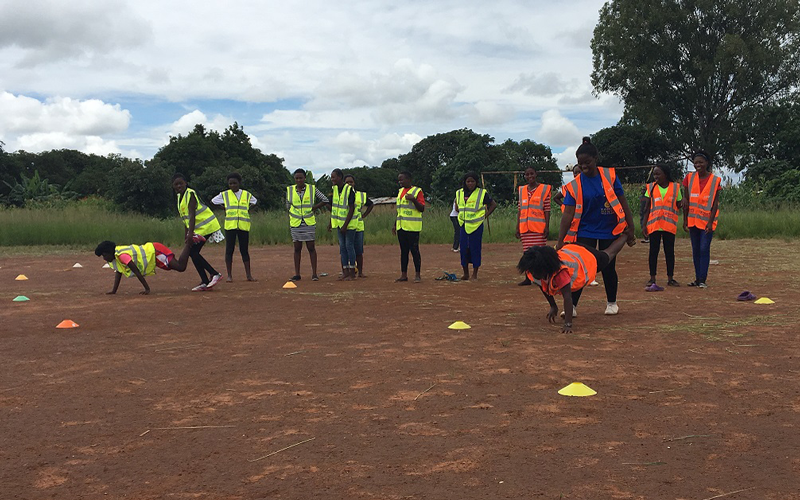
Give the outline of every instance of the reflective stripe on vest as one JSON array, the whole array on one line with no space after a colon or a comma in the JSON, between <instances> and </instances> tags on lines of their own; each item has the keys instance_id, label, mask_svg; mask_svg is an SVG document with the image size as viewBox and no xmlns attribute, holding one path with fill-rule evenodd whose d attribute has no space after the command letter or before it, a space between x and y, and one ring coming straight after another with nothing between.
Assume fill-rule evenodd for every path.
<instances>
[{"instance_id":1,"label":"reflective stripe on vest","mask_svg":"<svg viewBox=\"0 0 800 500\"><path fill-rule=\"evenodd\" d=\"M572 244L568 244L557 251L562 264L562 269L565 268L569 269L570 279L570 291L576 291L582 289L590 282L595 279L597 270L597 263L595 258L590 251L580 245ZM561 291L553 285L552 280L555 274L547 280L541 282L542 290L549 295L555 295Z\"/></svg>"},{"instance_id":2,"label":"reflective stripe on vest","mask_svg":"<svg viewBox=\"0 0 800 500\"><path fill-rule=\"evenodd\" d=\"M649 184L647 187L650 194L649 202L650 204L650 211L646 226L647 232L652 233L656 231L664 231L672 234L676 234L679 217L679 213L676 207L677 194L679 191L678 183L673 182L668 185L666 194L662 195L656 183ZM657 187L659 191L656 197L656 191Z\"/></svg>"},{"instance_id":3,"label":"reflective stripe on vest","mask_svg":"<svg viewBox=\"0 0 800 500\"><path fill-rule=\"evenodd\" d=\"M365 227L361 211L367 200L366 192L362 192L356 191L356 200L354 213L353 218L356 219L357 217L356 230L364 232Z\"/></svg>"},{"instance_id":4,"label":"reflective stripe on vest","mask_svg":"<svg viewBox=\"0 0 800 500\"><path fill-rule=\"evenodd\" d=\"M219 223L213 213L211 209L202 203L194 190L187 187L183 196L177 194L177 204L179 213L187 229L190 223L190 217L188 212L189 202L192 196L195 198L197 204L195 212L195 233L205 236L210 234L220 229Z\"/></svg>"},{"instance_id":5,"label":"reflective stripe on vest","mask_svg":"<svg viewBox=\"0 0 800 500\"><path fill-rule=\"evenodd\" d=\"M420 232L422 229L422 212L416 209L416 205L405 199L405 196L401 196L403 189L402 187L397 194L396 205L397 212L396 219L396 229L415 232ZM422 189L412 186L406 194L411 194L415 199Z\"/></svg>"},{"instance_id":6,"label":"reflective stripe on vest","mask_svg":"<svg viewBox=\"0 0 800 500\"><path fill-rule=\"evenodd\" d=\"M705 230L709 220L715 197L721 181L720 177L710 174L712 178L708 180L702 192L699 187L699 176L696 171L690 174L689 183L689 205L687 226ZM716 213L712 225L712 230L715 230L717 226L718 212Z\"/></svg>"},{"instance_id":7,"label":"reflective stripe on vest","mask_svg":"<svg viewBox=\"0 0 800 500\"><path fill-rule=\"evenodd\" d=\"M119 260L119 256L123 254L129 255L140 272L144 276L155 274L155 267L156 263L155 252L155 248L152 243L147 243L143 245L124 245L115 247L115 260L109 264L116 271L129 278L133 273L128 266L124 264Z\"/></svg>"},{"instance_id":8,"label":"reflective stripe on vest","mask_svg":"<svg viewBox=\"0 0 800 500\"><path fill-rule=\"evenodd\" d=\"M612 168L597 167L601 180L607 202L616 215L618 220L617 224L611 232L615 236L621 234L627 226L625 219L625 214L620 202L614 191L614 185L616 178L615 170ZM564 239L565 242L575 242L577 238L583 206L583 200L581 180L583 176L582 175L575 178L570 184L570 188L575 195L574 197L576 201L574 218Z\"/></svg>"},{"instance_id":9,"label":"reflective stripe on vest","mask_svg":"<svg viewBox=\"0 0 800 500\"><path fill-rule=\"evenodd\" d=\"M466 200L463 188L457 191L456 196L457 207L459 211L458 220L460 225L464 227L467 234L470 234L479 228L485 219L486 210L485 201L486 190L482 188L476 188Z\"/></svg>"},{"instance_id":10,"label":"reflective stripe on vest","mask_svg":"<svg viewBox=\"0 0 800 500\"><path fill-rule=\"evenodd\" d=\"M235 194L232 190L228 190L223 193L223 199L226 212L224 228L227 230L239 229L238 230L250 231L251 223L249 213L251 194L243 189L239 199L237 199Z\"/></svg>"},{"instance_id":11,"label":"reflective stripe on vest","mask_svg":"<svg viewBox=\"0 0 800 500\"><path fill-rule=\"evenodd\" d=\"M290 227L300 227L303 220L309 226L314 226L316 222L313 210L314 201L316 198L316 193L315 186L311 185L306 185L302 196L298 193L296 184L292 186L287 186L287 201L289 205Z\"/></svg>"},{"instance_id":12,"label":"reflective stripe on vest","mask_svg":"<svg viewBox=\"0 0 800 500\"><path fill-rule=\"evenodd\" d=\"M332 228L338 228L344 226L349 210L349 196L352 189L349 184L344 184L339 192L339 187L334 184L333 189L331 219L331 224ZM354 209L354 214L347 226L347 230L356 229L357 223Z\"/></svg>"},{"instance_id":13,"label":"reflective stripe on vest","mask_svg":"<svg viewBox=\"0 0 800 500\"><path fill-rule=\"evenodd\" d=\"M526 184L519 187L519 201L520 205L519 224L519 232L522 233L532 232L537 233L543 233L546 229L547 220L546 215L544 210L545 202L550 197L551 191L551 185L540 184L533 192L529 192Z\"/></svg>"}]
</instances>

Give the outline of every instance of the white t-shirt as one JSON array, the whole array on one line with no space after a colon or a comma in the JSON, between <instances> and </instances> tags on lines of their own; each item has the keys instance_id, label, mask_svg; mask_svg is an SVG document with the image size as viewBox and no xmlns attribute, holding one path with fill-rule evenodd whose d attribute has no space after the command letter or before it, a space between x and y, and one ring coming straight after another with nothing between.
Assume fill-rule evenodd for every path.
<instances>
[{"instance_id":1,"label":"white t-shirt","mask_svg":"<svg viewBox=\"0 0 800 500\"><path fill-rule=\"evenodd\" d=\"M224 199L223 194L228 190L221 192L211 200L212 204L219 205L224 205ZM250 205L256 205L257 201L256 197L251 193L250 201ZM240 199L242 194L242 189L234 193L238 201Z\"/></svg>"},{"instance_id":2,"label":"white t-shirt","mask_svg":"<svg viewBox=\"0 0 800 500\"><path fill-rule=\"evenodd\" d=\"M453 206L453 207L450 214L450 217L456 217L458 216L457 205L455 200L454 199Z\"/></svg>"}]
</instances>

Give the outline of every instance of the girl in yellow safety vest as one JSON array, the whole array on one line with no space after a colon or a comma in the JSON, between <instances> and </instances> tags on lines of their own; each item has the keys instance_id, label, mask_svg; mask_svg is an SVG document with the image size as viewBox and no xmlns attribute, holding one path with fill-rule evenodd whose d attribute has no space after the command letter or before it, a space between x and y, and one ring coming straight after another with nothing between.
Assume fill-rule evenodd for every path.
<instances>
[{"instance_id":1,"label":"girl in yellow safety vest","mask_svg":"<svg viewBox=\"0 0 800 500\"><path fill-rule=\"evenodd\" d=\"M472 279L478 280L478 271L482 262L482 240L484 221L497 207L496 203L480 185L478 174L474 172L468 172L462 179L462 188L456 192L456 206L458 213L459 223L461 227L460 240L460 253L463 272L461 280L470 280L469 265L471 262L473 267Z\"/></svg>"},{"instance_id":2,"label":"girl in yellow safety vest","mask_svg":"<svg viewBox=\"0 0 800 500\"><path fill-rule=\"evenodd\" d=\"M226 282L232 282L232 263L237 237L239 242L240 253L243 261L247 281L258 281L251 275L249 249L249 237L251 224L249 208L257 203L256 197L246 190L241 189L242 176L234 171L227 176L228 190L221 192L212 199L212 204L224 206L226 214L224 227L226 236L226 246L225 259L227 275Z\"/></svg>"},{"instance_id":3,"label":"girl in yellow safety vest","mask_svg":"<svg viewBox=\"0 0 800 500\"><path fill-rule=\"evenodd\" d=\"M559 238L556 248L560 248L566 243L575 242L603 250L610 246L620 234L626 234L630 246L636 244L633 217L626 199L624 191L614 169L598 167L597 162L599 152L587 136L576 152L577 163L581 168L581 174L570 183L564 198L564 209L559 232ZM615 266L614 258L602 272L607 301L605 315L618 315L619 308L617 304L618 277ZM575 294L575 308L580 296L580 291Z\"/></svg>"},{"instance_id":4,"label":"girl in yellow safety vest","mask_svg":"<svg viewBox=\"0 0 800 500\"><path fill-rule=\"evenodd\" d=\"M357 224L355 240L354 244L355 248L357 275L358 278L367 278L363 273L364 260L363 256L365 224L364 219L370 214L374 207L374 203L369 199L364 191L357 191L355 187L355 180L353 174L346 174L344 177L345 183L350 185L355 194L355 206L354 217L357 218Z\"/></svg>"},{"instance_id":5,"label":"girl in yellow safety vest","mask_svg":"<svg viewBox=\"0 0 800 500\"><path fill-rule=\"evenodd\" d=\"M674 278L675 258L674 247L682 198L682 194L677 182L673 182L669 165L660 165L653 168L652 174L654 182L646 186L643 216L643 233L649 241L650 246L649 257L650 279L647 283L647 291L659 291L664 290L656 284L657 263L662 240L665 255L668 279L667 286L680 286Z\"/></svg>"},{"instance_id":6,"label":"girl in yellow safety vest","mask_svg":"<svg viewBox=\"0 0 800 500\"><path fill-rule=\"evenodd\" d=\"M719 206L719 193L721 189L721 178L711 173L711 156L703 150L698 150L692 156L695 171L686 175L683 181L684 194L683 199L684 223L684 231L688 231L690 235L696 279L687 285L692 287L707 288L706 284L710 260L710 247L717 221Z\"/></svg>"},{"instance_id":7,"label":"girl in yellow safety vest","mask_svg":"<svg viewBox=\"0 0 800 500\"><path fill-rule=\"evenodd\" d=\"M185 234L185 240L194 242L191 248L190 256L201 279L201 284L195 287L191 291L209 291L219 282L222 277L200 253L206 241L218 242L223 240L225 236L221 233L219 223L210 208L202 203L194 190L188 187L185 177L177 172L172 178L172 186L177 195L177 209L186 227Z\"/></svg>"},{"instance_id":8,"label":"girl in yellow safety vest","mask_svg":"<svg viewBox=\"0 0 800 500\"><path fill-rule=\"evenodd\" d=\"M561 293L563 300L563 312L564 322L562 333L572 333L572 321L574 317L575 301L584 287L592 281L598 271L602 271L609 266L630 236L623 233L602 250L581 244L565 244L558 250L548 246L533 246L524 253L517 266L519 272L527 275L529 279L538 281L543 294L551 306L546 316L549 322L554 323L559 314L558 307L553 296Z\"/></svg>"},{"instance_id":9,"label":"girl in yellow safety vest","mask_svg":"<svg viewBox=\"0 0 800 500\"><path fill-rule=\"evenodd\" d=\"M295 185L287 186L286 207L289 213L289 221L294 250L294 266L295 274L289 279L296 281L301 280L300 269L303 242L305 242L310 259L312 270L312 281L318 281L317 268L317 253L315 247L316 224L315 211L329 203L328 198L318 190L314 185L306 184L306 171L298 168L293 174Z\"/></svg>"},{"instance_id":10,"label":"girl in yellow safety vest","mask_svg":"<svg viewBox=\"0 0 800 500\"><path fill-rule=\"evenodd\" d=\"M398 173L398 183L400 187L396 201L396 209L397 213L395 223L392 229L392 233L397 236L401 253L401 276L394 282L408 282L408 274L409 253L411 253L415 269L414 283L421 283L421 256L419 248L419 241L422 228L422 215L425 209L425 201L422 189L413 185L412 173L406 171Z\"/></svg>"},{"instance_id":11,"label":"girl in yellow safety vest","mask_svg":"<svg viewBox=\"0 0 800 500\"><path fill-rule=\"evenodd\" d=\"M169 271L174 270L178 272L185 272L193 242L189 239L185 244L180 257L176 259L174 253L166 246L158 242L146 243L142 245L126 245L118 246L112 241L102 241L95 249L95 255L103 258L115 272L115 279L113 289L106 294L116 294L123 274L127 277L136 276L145 289L139 294L146 295L150 293L150 288L145 278L148 275L154 275L156 267Z\"/></svg>"},{"instance_id":12,"label":"girl in yellow safety vest","mask_svg":"<svg viewBox=\"0 0 800 500\"><path fill-rule=\"evenodd\" d=\"M518 188L518 222L515 236L522 241L523 252L533 246L541 246L546 245L548 235L551 210L551 200L552 186L538 183L536 170L530 165L524 172L526 184ZM532 285L526 275L524 280L517 285L523 286Z\"/></svg>"}]
</instances>

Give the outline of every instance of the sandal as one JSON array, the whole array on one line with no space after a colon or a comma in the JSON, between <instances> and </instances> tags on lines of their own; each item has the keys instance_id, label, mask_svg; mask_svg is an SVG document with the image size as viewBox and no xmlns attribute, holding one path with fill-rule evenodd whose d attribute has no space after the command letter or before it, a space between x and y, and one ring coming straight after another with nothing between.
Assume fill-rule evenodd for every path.
<instances>
[{"instance_id":1,"label":"sandal","mask_svg":"<svg viewBox=\"0 0 800 500\"><path fill-rule=\"evenodd\" d=\"M668 286L679 287L681 287L680 286L679 282L674 279L670 279L667 284Z\"/></svg>"},{"instance_id":2,"label":"sandal","mask_svg":"<svg viewBox=\"0 0 800 500\"><path fill-rule=\"evenodd\" d=\"M657 292L664 291L664 288L654 283L649 286L645 288L645 291L650 292Z\"/></svg>"},{"instance_id":3,"label":"sandal","mask_svg":"<svg viewBox=\"0 0 800 500\"><path fill-rule=\"evenodd\" d=\"M407 282L408 280L408 278L399 278L395 279L395 282Z\"/></svg>"},{"instance_id":4,"label":"sandal","mask_svg":"<svg viewBox=\"0 0 800 500\"><path fill-rule=\"evenodd\" d=\"M698 286L698 282L697 281L693 281L689 283L688 282L687 286L692 287L696 287Z\"/></svg>"},{"instance_id":5,"label":"sandal","mask_svg":"<svg viewBox=\"0 0 800 500\"><path fill-rule=\"evenodd\" d=\"M657 282L653 279L651 279L646 283L646 287L648 287L656 283Z\"/></svg>"},{"instance_id":6,"label":"sandal","mask_svg":"<svg viewBox=\"0 0 800 500\"><path fill-rule=\"evenodd\" d=\"M299 275L295 275L290 278L290 281L297 281L301 280L301 276Z\"/></svg>"},{"instance_id":7,"label":"sandal","mask_svg":"<svg viewBox=\"0 0 800 500\"><path fill-rule=\"evenodd\" d=\"M312 281L319 281L319 277L316 275L312 275Z\"/></svg>"}]
</instances>

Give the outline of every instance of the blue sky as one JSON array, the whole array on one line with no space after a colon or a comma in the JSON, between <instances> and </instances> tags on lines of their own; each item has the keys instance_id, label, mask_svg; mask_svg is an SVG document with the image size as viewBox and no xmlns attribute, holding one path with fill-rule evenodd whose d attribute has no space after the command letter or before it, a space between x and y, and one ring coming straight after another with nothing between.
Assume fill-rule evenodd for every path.
<instances>
[{"instance_id":1,"label":"blue sky","mask_svg":"<svg viewBox=\"0 0 800 500\"><path fill-rule=\"evenodd\" d=\"M623 107L614 96L592 96L590 40L602 1L545 2L455 0L388 2L263 1L237 0L224 4L203 0L190 3L110 0L104 1L0 0L0 137L7 151L69 148L97 154L115 153L147 160L174 135L187 133L198 123L221 131L236 120L262 151L282 156L288 169L303 167L320 174L340 166L375 165L405 152L425 136L464 127L493 136L497 141L531 139L551 146L561 165L569 163L581 137L618 122Z\"/></svg>"}]
</instances>

